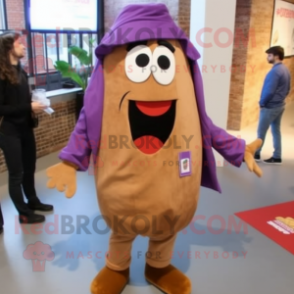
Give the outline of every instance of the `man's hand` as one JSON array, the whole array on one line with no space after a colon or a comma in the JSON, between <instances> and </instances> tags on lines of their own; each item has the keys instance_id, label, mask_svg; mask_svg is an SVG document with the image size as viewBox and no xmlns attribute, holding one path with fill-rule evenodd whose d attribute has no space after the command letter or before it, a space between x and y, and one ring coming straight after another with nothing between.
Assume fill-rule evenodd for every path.
<instances>
[{"instance_id":1,"label":"man's hand","mask_svg":"<svg viewBox=\"0 0 294 294\"><path fill-rule=\"evenodd\" d=\"M262 171L258 165L257 164L254 158L255 152L260 148L262 144L262 140L260 139L258 139L246 146L244 157L244 160L250 172L254 172L258 177L261 177L262 175Z\"/></svg>"}]
</instances>

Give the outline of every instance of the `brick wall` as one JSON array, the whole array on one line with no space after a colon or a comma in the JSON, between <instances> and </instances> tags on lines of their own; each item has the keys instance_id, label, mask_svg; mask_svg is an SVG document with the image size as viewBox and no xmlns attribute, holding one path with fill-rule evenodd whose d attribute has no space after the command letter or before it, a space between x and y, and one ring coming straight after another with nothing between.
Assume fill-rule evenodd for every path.
<instances>
[{"instance_id":1,"label":"brick wall","mask_svg":"<svg viewBox=\"0 0 294 294\"><path fill-rule=\"evenodd\" d=\"M266 60L265 50L269 48L271 35L272 19L274 7L274 1L270 0L265 1L255 0L237 0L237 7L236 28L242 28L246 33L251 29L253 35L249 39L249 43L247 47L242 46L234 48L233 59L233 65L237 65L241 64L246 65L246 73L238 73L232 74L230 100L229 106L228 129L235 130L239 130L249 125L258 121L259 113L259 108L258 103L265 76L271 67ZM284 63L290 70L294 78L294 57L286 59ZM292 79L292 90L286 102L294 101L294 79ZM294 3L294 0L287 1Z\"/></svg>"},{"instance_id":2,"label":"brick wall","mask_svg":"<svg viewBox=\"0 0 294 294\"><path fill-rule=\"evenodd\" d=\"M70 135L75 125L76 120L75 115L75 100L72 100L64 102L60 102L53 105L55 112L50 116L45 113L40 115L39 114L40 123L38 127L34 130L36 139L37 149L37 157L41 157L51 153L59 150L65 146L68 141ZM6 166L3 155L2 151L0 149L0 173L6 170Z\"/></svg>"},{"instance_id":3,"label":"brick wall","mask_svg":"<svg viewBox=\"0 0 294 294\"><path fill-rule=\"evenodd\" d=\"M53 106L55 112L50 116L45 113L41 115L40 119L40 123L39 127L35 129L36 140L37 144L37 153L38 157L40 157L56 151L63 147L68 141L70 135L74 127L76 122L75 109L75 104L76 100L75 99L65 102L56 103Z\"/></svg>"},{"instance_id":4,"label":"brick wall","mask_svg":"<svg viewBox=\"0 0 294 294\"><path fill-rule=\"evenodd\" d=\"M21 29L25 28L24 8L24 0L6 0L7 20L9 30L10 29Z\"/></svg>"},{"instance_id":5,"label":"brick wall","mask_svg":"<svg viewBox=\"0 0 294 294\"><path fill-rule=\"evenodd\" d=\"M190 14L191 0L179 0L179 10L178 15L179 13L179 18L178 23L180 27L184 30L188 37L190 33Z\"/></svg>"},{"instance_id":6,"label":"brick wall","mask_svg":"<svg viewBox=\"0 0 294 294\"><path fill-rule=\"evenodd\" d=\"M24 30L25 28L24 0L6 0L6 4L7 18L8 29L13 29L19 31ZM21 60L23 61L21 61L23 65L27 63L28 59L27 55L26 57ZM26 36L23 36L22 38L25 45L27 45L27 41Z\"/></svg>"},{"instance_id":7,"label":"brick wall","mask_svg":"<svg viewBox=\"0 0 294 294\"><path fill-rule=\"evenodd\" d=\"M235 39L232 64L234 68L238 69L231 76L230 99L228 115L228 129L238 130L240 129L242 112L244 91L246 72L245 70L239 70L246 65L247 61L248 46L252 46L252 37L249 41L247 46L242 41L242 37L245 39L249 34L250 28L250 24L251 10L252 0L237 0L236 12L235 31L235 36L237 36L237 30L240 35L238 39L236 37Z\"/></svg>"},{"instance_id":8,"label":"brick wall","mask_svg":"<svg viewBox=\"0 0 294 294\"><path fill-rule=\"evenodd\" d=\"M20 31L25 29L25 25L24 0L6 0L7 19L8 29L14 29ZM39 64L37 68L39 69L38 72L41 72L40 67L44 72L43 68L45 64L44 58L44 47L45 41L41 34L34 34L33 43L33 49L36 55L36 60L42 63L41 65ZM27 69L28 62L28 58L27 56L20 61ZM27 38L25 34L22 39L27 48L28 45Z\"/></svg>"}]
</instances>

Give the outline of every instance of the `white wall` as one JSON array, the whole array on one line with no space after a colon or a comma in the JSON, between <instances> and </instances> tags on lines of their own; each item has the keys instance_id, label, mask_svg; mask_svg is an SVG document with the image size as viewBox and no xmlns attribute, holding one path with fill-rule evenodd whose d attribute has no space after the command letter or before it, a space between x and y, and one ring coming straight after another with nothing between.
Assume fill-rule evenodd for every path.
<instances>
[{"instance_id":1,"label":"white wall","mask_svg":"<svg viewBox=\"0 0 294 294\"><path fill-rule=\"evenodd\" d=\"M202 70L206 108L209 116L217 126L226 129L227 125L231 74L230 69L232 64L234 32L236 9L236 0L192 0L191 3L190 39L201 55L201 59L199 61L199 65ZM215 156L218 166L223 166L225 160L215 151ZM209 28L211 32L200 32L205 28ZM212 47L206 48L201 42L208 44ZM221 32L218 38L216 33L219 29Z\"/></svg>"}]
</instances>

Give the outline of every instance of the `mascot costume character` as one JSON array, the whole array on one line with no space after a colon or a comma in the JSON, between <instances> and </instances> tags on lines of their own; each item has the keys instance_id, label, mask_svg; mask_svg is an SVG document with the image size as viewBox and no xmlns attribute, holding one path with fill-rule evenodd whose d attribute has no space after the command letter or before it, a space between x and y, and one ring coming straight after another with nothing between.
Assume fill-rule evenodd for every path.
<instances>
[{"instance_id":1,"label":"mascot costume character","mask_svg":"<svg viewBox=\"0 0 294 294\"><path fill-rule=\"evenodd\" d=\"M91 285L91 294L120 294L128 282L132 243L138 235L149 237L148 253L146 257L145 274L146 280L164 293L173 294L191 294L191 282L183 273L170 264L171 256L177 233L185 228L191 222L196 210L201 186L221 192L216 173L216 166L212 148L216 149L228 162L238 167L245 161L249 170L260 177L262 172L254 160L254 154L261 144L260 138L248 145L242 140L234 137L215 125L206 114L201 74L197 62L200 55L183 32L173 21L165 5L161 4L127 5L117 18L109 33L105 35L95 52L98 59L85 94L84 105L74 130L67 145L58 156L62 161L46 170L49 178L47 186L65 193L67 197L72 197L76 191L76 171L87 171L94 162L95 171L94 175L99 206L107 224L112 230L109 243L109 253L106 257L106 265L94 279ZM114 226L114 223L124 224Z\"/></svg>"}]
</instances>

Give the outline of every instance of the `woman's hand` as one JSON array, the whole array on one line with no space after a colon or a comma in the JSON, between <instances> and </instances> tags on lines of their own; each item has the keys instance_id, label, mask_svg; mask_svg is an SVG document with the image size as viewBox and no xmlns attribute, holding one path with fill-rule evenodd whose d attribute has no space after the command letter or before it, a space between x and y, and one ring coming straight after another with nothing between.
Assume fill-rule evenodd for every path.
<instances>
[{"instance_id":1,"label":"woman's hand","mask_svg":"<svg viewBox=\"0 0 294 294\"><path fill-rule=\"evenodd\" d=\"M35 113L39 113L45 109L47 107L39 102L33 102L31 103L32 109Z\"/></svg>"}]
</instances>

